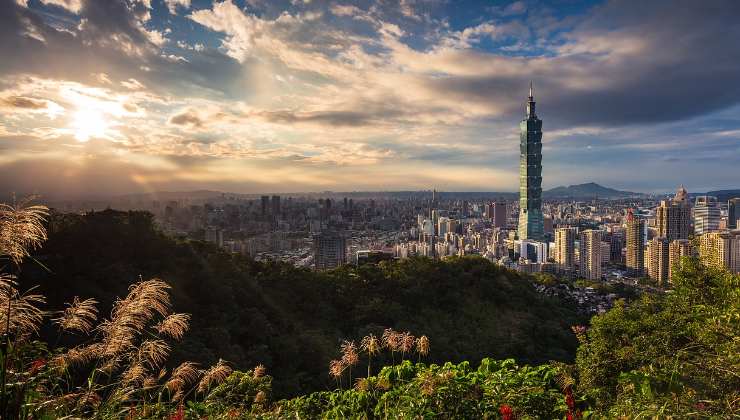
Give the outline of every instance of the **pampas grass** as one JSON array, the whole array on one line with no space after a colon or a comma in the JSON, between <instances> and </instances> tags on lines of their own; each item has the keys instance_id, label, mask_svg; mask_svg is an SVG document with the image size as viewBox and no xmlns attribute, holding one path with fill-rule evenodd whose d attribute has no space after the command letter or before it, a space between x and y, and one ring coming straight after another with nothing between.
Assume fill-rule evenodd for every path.
<instances>
[{"instance_id":1,"label":"pampas grass","mask_svg":"<svg viewBox=\"0 0 740 420\"><path fill-rule=\"evenodd\" d=\"M197 364L190 362L184 362L173 370L172 374L169 379L165 384L165 387L170 393L175 394L182 391L187 386L194 383L198 380L200 373L197 368Z\"/></svg>"},{"instance_id":2,"label":"pampas grass","mask_svg":"<svg viewBox=\"0 0 740 420\"><path fill-rule=\"evenodd\" d=\"M48 207L37 205L28 205L35 197L30 197L12 205L0 203L0 255L9 258L14 264L19 265L25 257L30 256L29 252L39 247L48 238L44 224L49 213Z\"/></svg>"},{"instance_id":3,"label":"pampas grass","mask_svg":"<svg viewBox=\"0 0 740 420\"><path fill-rule=\"evenodd\" d=\"M224 360L220 359L216 364L204 372L203 376L198 385L198 392L204 392L214 385L220 384L222 382L232 373L232 368L228 366Z\"/></svg>"},{"instance_id":4,"label":"pampas grass","mask_svg":"<svg viewBox=\"0 0 740 420\"><path fill-rule=\"evenodd\" d=\"M184 335L188 331L190 315L179 313L177 314L171 314L159 323L154 326L154 329L160 334L171 338L180 341Z\"/></svg>"},{"instance_id":5,"label":"pampas grass","mask_svg":"<svg viewBox=\"0 0 740 420\"><path fill-rule=\"evenodd\" d=\"M424 334L417 339L411 332L399 332L387 327L379 340L373 333L363 337L360 343L360 350L368 357L368 368L367 377L371 377L371 359L384 349L389 350L393 358L394 352L402 352L402 362L406 354L416 351L419 357L428 355L430 346L429 338ZM359 362L360 356L354 341L343 340L339 348L341 355L340 359L332 360L329 365L329 375L337 381L337 385L341 388L341 380L345 370L349 370L349 383L352 387L352 379L351 368ZM358 379L355 383L355 387L360 386L364 387L365 383ZM394 366L396 360L392 359Z\"/></svg>"},{"instance_id":6,"label":"pampas grass","mask_svg":"<svg viewBox=\"0 0 740 420\"><path fill-rule=\"evenodd\" d=\"M52 320L62 331L69 332L76 331L87 335L91 332L98 317L98 311L95 305L99 303L93 299L80 300L78 297L74 297L72 304L67 304L68 307L63 311L61 316Z\"/></svg>"},{"instance_id":7,"label":"pampas grass","mask_svg":"<svg viewBox=\"0 0 740 420\"><path fill-rule=\"evenodd\" d=\"M0 328L3 334L7 337L23 337L28 335L37 333L44 317L44 312L37 306L46 302L44 296L37 294L21 294L16 287L18 286L14 276L4 274L0 276Z\"/></svg>"}]
</instances>

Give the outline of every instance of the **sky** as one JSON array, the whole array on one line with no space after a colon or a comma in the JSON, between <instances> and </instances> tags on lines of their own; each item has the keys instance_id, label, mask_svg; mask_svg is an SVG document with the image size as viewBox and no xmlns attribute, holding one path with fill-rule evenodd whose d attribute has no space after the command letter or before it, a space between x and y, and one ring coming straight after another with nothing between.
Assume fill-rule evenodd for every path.
<instances>
[{"instance_id":1,"label":"sky","mask_svg":"<svg viewBox=\"0 0 740 420\"><path fill-rule=\"evenodd\" d=\"M518 190L519 130L529 85L533 81L538 115L543 121L543 187L591 182L638 192L670 191L683 183L690 192L740 186L740 1L561 1L345 0L0 0L0 190L65 197L205 189L244 193L273 192L394 190L511 191Z\"/></svg>"}]
</instances>

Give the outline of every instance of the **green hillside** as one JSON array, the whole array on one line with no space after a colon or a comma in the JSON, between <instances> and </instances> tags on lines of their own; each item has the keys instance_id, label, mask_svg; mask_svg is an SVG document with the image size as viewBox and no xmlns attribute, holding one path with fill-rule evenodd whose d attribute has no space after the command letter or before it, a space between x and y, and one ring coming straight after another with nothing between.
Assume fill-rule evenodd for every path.
<instances>
[{"instance_id":1,"label":"green hillside","mask_svg":"<svg viewBox=\"0 0 740 420\"><path fill-rule=\"evenodd\" d=\"M130 284L142 278L162 277L171 286L174 311L192 314L191 329L181 344L173 348L170 364L188 360L206 365L224 357L235 369L247 369L263 363L274 378L273 389L277 397L333 388L334 383L327 374L327 367L342 339L357 340L371 332L379 336L386 327L428 336L433 345L426 361L440 363L469 361L474 364L486 357L499 359L512 358L521 363L544 363L550 360L573 361L577 343L569 327L582 321L571 309L536 293L527 277L494 265L481 258L455 258L442 262L422 258L359 268L347 267L322 274L277 263L257 263L243 257L228 254L207 243L177 241L158 233L148 213L105 211L84 216L68 215L53 217L48 240L36 257L52 272L48 273L32 262L23 271L22 284L39 286L38 291L47 296L49 308L60 309L76 295L99 300L102 314L107 314L114 299L125 294ZM69 346L74 343L62 340L59 344Z\"/></svg>"}]
</instances>

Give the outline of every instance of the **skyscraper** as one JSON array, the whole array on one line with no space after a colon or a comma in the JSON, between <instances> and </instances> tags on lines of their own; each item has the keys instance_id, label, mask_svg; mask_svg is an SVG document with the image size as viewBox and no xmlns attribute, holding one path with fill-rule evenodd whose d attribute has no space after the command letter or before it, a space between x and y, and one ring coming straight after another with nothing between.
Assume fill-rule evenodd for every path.
<instances>
[{"instance_id":1,"label":"skyscraper","mask_svg":"<svg viewBox=\"0 0 740 420\"><path fill-rule=\"evenodd\" d=\"M700 238L699 245L699 255L702 262L709 266L720 268L725 268L734 272L740 272L740 233L727 231L717 231L703 234Z\"/></svg>"},{"instance_id":2,"label":"skyscraper","mask_svg":"<svg viewBox=\"0 0 740 420\"><path fill-rule=\"evenodd\" d=\"M579 242L579 275L584 278L591 280L600 280L602 276L602 272L601 268L602 260L601 253L602 249L601 244L601 231L597 230L587 230L580 233Z\"/></svg>"},{"instance_id":3,"label":"skyscraper","mask_svg":"<svg viewBox=\"0 0 740 420\"><path fill-rule=\"evenodd\" d=\"M508 215L506 202L500 201L492 204L493 208L493 223L494 227L507 227L507 217Z\"/></svg>"},{"instance_id":4,"label":"skyscraper","mask_svg":"<svg viewBox=\"0 0 740 420\"><path fill-rule=\"evenodd\" d=\"M664 237L669 241L677 239L688 239L690 231L691 219L691 208L686 189L681 185L674 198L670 200L662 200L659 207L656 210L656 223L658 230L657 236Z\"/></svg>"},{"instance_id":5,"label":"skyscraper","mask_svg":"<svg viewBox=\"0 0 740 420\"><path fill-rule=\"evenodd\" d=\"M278 216L281 212L281 205L280 196L276 195L274 195L273 194L271 203L272 205L272 212L273 216Z\"/></svg>"},{"instance_id":6,"label":"skyscraper","mask_svg":"<svg viewBox=\"0 0 740 420\"><path fill-rule=\"evenodd\" d=\"M740 228L738 221L740 218L740 198L733 198L728 201L728 220L727 224L728 228L733 229Z\"/></svg>"},{"instance_id":7,"label":"skyscraper","mask_svg":"<svg viewBox=\"0 0 740 420\"><path fill-rule=\"evenodd\" d=\"M648 276L660 285L666 285L669 277L669 241L664 237L655 237L649 241L648 252Z\"/></svg>"},{"instance_id":8,"label":"skyscraper","mask_svg":"<svg viewBox=\"0 0 740 420\"><path fill-rule=\"evenodd\" d=\"M530 83L530 90L526 110L526 118L520 122L520 209L518 230L519 238L523 240L527 239L542 240L544 236L544 230L541 198L542 168L541 164L542 158L541 152L542 148L542 121L536 116L532 85Z\"/></svg>"},{"instance_id":9,"label":"skyscraper","mask_svg":"<svg viewBox=\"0 0 740 420\"><path fill-rule=\"evenodd\" d=\"M266 216L268 212L269 207L270 197L268 196L261 196L261 212L262 216Z\"/></svg>"},{"instance_id":10,"label":"skyscraper","mask_svg":"<svg viewBox=\"0 0 740 420\"><path fill-rule=\"evenodd\" d=\"M575 228L567 227L565 228L558 228L555 232L555 260L557 264L558 270L565 271L569 271L573 270L575 263L575 240L576 232Z\"/></svg>"},{"instance_id":11,"label":"skyscraper","mask_svg":"<svg viewBox=\"0 0 740 420\"><path fill-rule=\"evenodd\" d=\"M644 266L644 244L643 240L644 226L644 221L634 216L630 208L627 215L627 220L625 233L626 247L626 266L632 276L638 276L642 273Z\"/></svg>"},{"instance_id":12,"label":"skyscraper","mask_svg":"<svg viewBox=\"0 0 740 420\"><path fill-rule=\"evenodd\" d=\"M711 231L715 231L719 229L719 225L721 213L716 197L708 196L700 196L696 198L694 210L694 230L696 234L700 235Z\"/></svg>"},{"instance_id":13,"label":"skyscraper","mask_svg":"<svg viewBox=\"0 0 740 420\"><path fill-rule=\"evenodd\" d=\"M316 270L323 270L337 267L345 263L346 255L346 240L342 235L336 232L326 231L314 236L314 262Z\"/></svg>"}]
</instances>

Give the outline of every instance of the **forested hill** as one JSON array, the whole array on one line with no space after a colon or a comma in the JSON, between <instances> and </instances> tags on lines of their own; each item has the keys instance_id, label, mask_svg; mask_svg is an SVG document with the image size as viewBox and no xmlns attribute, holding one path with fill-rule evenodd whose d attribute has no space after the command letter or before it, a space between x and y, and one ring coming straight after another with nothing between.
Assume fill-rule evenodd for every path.
<instances>
[{"instance_id":1,"label":"forested hill","mask_svg":"<svg viewBox=\"0 0 740 420\"><path fill-rule=\"evenodd\" d=\"M86 215L55 215L50 222L49 240L35 257L51 271L44 271L37 263L27 263L22 272L22 285L39 285L38 292L47 296L49 310L59 310L75 296L100 300L101 314L107 314L115 296L124 296L130 284L140 278L160 277L171 285L174 311L192 313L191 328L183 342L172 349L171 365L188 359L207 365L220 357L231 362L236 369L246 370L262 362L273 377L275 397L287 396L336 386L327 374L328 362L337 356L337 345L344 339L357 340L369 333L380 334L385 327L427 335L432 343L428 362L477 362L483 358L513 358L523 363L541 363L549 360L572 361L578 344L569 327L582 321L571 308L537 294L526 276L496 266L477 257L454 258L443 262L421 258L358 268L347 267L322 274L280 263L258 263L241 256L233 256L209 244L196 241L176 241L156 231L151 214L140 212L105 211Z\"/></svg>"}]
</instances>

